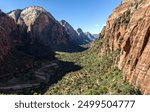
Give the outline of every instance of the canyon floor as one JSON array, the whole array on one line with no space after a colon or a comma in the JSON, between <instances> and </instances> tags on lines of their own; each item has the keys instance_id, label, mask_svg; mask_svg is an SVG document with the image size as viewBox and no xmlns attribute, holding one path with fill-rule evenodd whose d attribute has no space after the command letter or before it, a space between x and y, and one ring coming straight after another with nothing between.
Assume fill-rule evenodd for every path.
<instances>
[{"instance_id":1,"label":"canyon floor","mask_svg":"<svg viewBox=\"0 0 150 112\"><path fill-rule=\"evenodd\" d=\"M1 90L5 90L8 92L4 94L36 94L57 95L97 95L106 94L110 95L112 94L116 95L119 94L124 95L128 95L141 94L141 92L137 89L132 86L126 81L124 79L121 71L116 67L114 65L116 57L117 56L119 51L117 51L101 56L98 55L96 46L81 52L70 53L62 52L56 52L56 56L55 54L57 60L52 61L46 60L42 60L39 68L35 69L31 72L30 73L26 73L22 79L18 80L18 78L9 79L11 80L2 87ZM34 75L32 77L28 77L32 75ZM16 82L14 83L11 82Z\"/></svg>"},{"instance_id":2,"label":"canyon floor","mask_svg":"<svg viewBox=\"0 0 150 112\"><path fill-rule=\"evenodd\" d=\"M43 93L48 95L51 94L61 95L60 94L64 95L68 94L68 95L72 94L73 95L81 95L79 94L88 95L92 95L111 94L120 94L124 95L128 94L132 95L133 94L141 94L139 90L138 90L132 86L127 82L123 79L123 76L120 70L113 65L115 57L116 57L117 53L117 51L108 55L106 55L100 58L96 52L94 54L94 50L93 49L89 49L87 50L82 52L76 53L69 53L57 52L57 53L56 57L60 60L64 61L65 62L73 62L75 66L79 66L81 68L80 69L75 71L71 71L68 73L60 80L56 83L49 87L45 93ZM68 67L70 66L64 66L62 69L62 73L67 71L68 69L72 70Z\"/></svg>"}]
</instances>

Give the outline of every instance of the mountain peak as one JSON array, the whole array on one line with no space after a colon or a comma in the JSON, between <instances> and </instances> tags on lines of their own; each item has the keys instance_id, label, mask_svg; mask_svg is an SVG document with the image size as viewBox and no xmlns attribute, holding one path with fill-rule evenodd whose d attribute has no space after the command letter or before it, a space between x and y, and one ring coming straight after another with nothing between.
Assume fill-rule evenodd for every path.
<instances>
[{"instance_id":1,"label":"mountain peak","mask_svg":"<svg viewBox=\"0 0 150 112\"><path fill-rule=\"evenodd\" d=\"M79 33L83 33L82 29L80 28L78 28L77 31Z\"/></svg>"},{"instance_id":2,"label":"mountain peak","mask_svg":"<svg viewBox=\"0 0 150 112\"><path fill-rule=\"evenodd\" d=\"M17 9L9 12L9 13L7 14L12 16L12 14L14 18L14 15L16 19L18 16L21 16L21 18L25 18L23 17L27 18L32 17L28 20L33 20L31 19L36 18L42 14L42 13L47 15L48 16L52 19L56 21L54 17L42 7L38 6L31 6L27 7L23 9Z\"/></svg>"},{"instance_id":3,"label":"mountain peak","mask_svg":"<svg viewBox=\"0 0 150 112\"><path fill-rule=\"evenodd\" d=\"M69 23L64 20L59 21L62 23Z\"/></svg>"},{"instance_id":4,"label":"mountain peak","mask_svg":"<svg viewBox=\"0 0 150 112\"><path fill-rule=\"evenodd\" d=\"M23 9L24 10L37 10L45 12L47 12L43 7L39 6L30 6Z\"/></svg>"}]
</instances>

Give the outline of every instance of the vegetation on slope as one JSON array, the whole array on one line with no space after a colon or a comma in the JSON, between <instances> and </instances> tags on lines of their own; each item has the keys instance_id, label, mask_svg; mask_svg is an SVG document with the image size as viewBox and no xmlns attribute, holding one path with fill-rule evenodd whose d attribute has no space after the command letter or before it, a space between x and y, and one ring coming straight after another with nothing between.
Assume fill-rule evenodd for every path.
<instances>
[{"instance_id":1,"label":"vegetation on slope","mask_svg":"<svg viewBox=\"0 0 150 112\"><path fill-rule=\"evenodd\" d=\"M119 51L117 51L110 53L105 54L101 57L99 57L97 53L93 51L98 51L97 46L98 48L100 44L103 45L103 41L105 40L100 40L95 46L90 49L83 52L77 53L67 53L57 52L57 55L56 55L59 60L72 62L76 65L80 65L82 68L80 70L68 73L57 83L49 87L45 94L49 95L50 94L61 94L65 95L67 94L72 95L70 94L77 95L81 95L79 94L86 95L91 95L110 94L136 94L141 94L139 91L132 86L127 83L123 78L122 72L117 68L114 66L114 62ZM69 68L64 67L64 70Z\"/></svg>"},{"instance_id":2,"label":"vegetation on slope","mask_svg":"<svg viewBox=\"0 0 150 112\"><path fill-rule=\"evenodd\" d=\"M29 88L17 91L15 93L11 92L7 92L7 93L16 94L37 94L56 95L54 94L61 95L91 95L112 94L116 94L114 95L120 94L124 95L129 94L141 94L140 91L132 86L127 82L123 79L123 75L121 71L116 67L114 66L115 64L116 58L119 54L119 51L110 52L111 51L107 50L108 52L104 52L102 56L100 49L103 48L107 49L107 47L105 43L107 42L103 39L95 41L95 42L91 48L87 50L82 52L74 53L56 52L56 56L57 60L53 63L57 63L59 67L59 70L55 70L51 67L46 69L51 72L46 72L50 75L52 70L53 71L57 71L50 78L49 82L47 83L41 83L39 87L35 88ZM34 76L35 74L40 68L37 68L32 71L28 72L27 75L23 75L22 76L22 80L33 78L26 76L28 75L30 76ZM47 60L46 62L42 61L38 63L45 63L43 64L45 65L41 64L41 67L43 67L49 65L51 61ZM45 71L41 71L43 73L45 73ZM35 80L34 77L33 80Z\"/></svg>"}]
</instances>

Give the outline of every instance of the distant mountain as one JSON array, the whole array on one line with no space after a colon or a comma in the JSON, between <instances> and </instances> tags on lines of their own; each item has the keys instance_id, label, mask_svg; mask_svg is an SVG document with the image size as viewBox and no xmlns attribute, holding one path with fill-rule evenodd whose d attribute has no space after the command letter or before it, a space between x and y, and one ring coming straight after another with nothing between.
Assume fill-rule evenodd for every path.
<instances>
[{"instance_id":1,"label":"distant mountain","mask_svg":"<svg viewBox=\"0 0 150 112\"><path fill-rule=\"evenodd\" d=\"M97 38L98 38L99 35L97 34L92 34L89 32L84 33L86 34L91 41L93 41Z\"/></svg>"},{"instance_id":2,"label":"distant mountain","mask_svg":"<svg viewBox=\"0 0 150 112\"><path fill-rule=\"evenodd\" d=\"M84 33L81 28L78 28L77 31L79 39L78 38L78 43L82 45L83 44L87 44L91 42L91 38L90 40L91 36L90 38L91 35L88 35L91 33Z\"/></svg>"},{"instance_id":3,"label":"distant mountain","mask_svg":"<svg viewBox=\"0 0 150 112\"><path fill-rule=\"evenodd\" d=\"M94 36L94 40L95 39L99 37L99 34L92 34Z\"/></svg>"},{"instance_id":4,"label":"distant mountain","mask_svg":"<svg viewBox=\"0 0 150 112\"><path fill-rule=\"evenodd\" d=\"M86 32L86 33L81 30L83 29L79 28L76 30L74 30L74 29L69 23L64 20L61 20L60 23L65 29L65 30L69 36L69 40L79 45L87 44L94 40L95 38L90 32Z\"/></svg>"},{"instance_id":5,"label":"distant mountain","mask_svg":"<svg viewBox=\"0 0 150 112\"><path fill-rule=\"evenodd\" d=\"M61 20L60 23L65 29L65 30L69 36L69 39L73 41L76 41L78 39L78 35L76 31L74 29L69 23L64 20Z\"/></svg>"}]
</instances>

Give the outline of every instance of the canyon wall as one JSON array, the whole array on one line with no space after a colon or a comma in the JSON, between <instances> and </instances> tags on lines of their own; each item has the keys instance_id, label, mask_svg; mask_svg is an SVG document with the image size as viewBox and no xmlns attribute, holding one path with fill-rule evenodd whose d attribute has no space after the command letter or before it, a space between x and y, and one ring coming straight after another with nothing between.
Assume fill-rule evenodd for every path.
<instances>
[{"instance_id":1,"label":"canyon wall","mask_svg":"<svg viewBox=\"0 0 150 112\"><path fill-rule=\"evenodd\" d=\"M105 38L107 41L106 46L112 51L114 51L118 49L120 50L120 54L118 58L118 68L122 70L124 75L125 80L127 80L133 85L141 90L143 94L150 94L150 0L124 0L120 5L120 6L115 9L112 14L108 19L106 23L106 25L100 34L100 38ZM102 52L105 49L101 49Z\"/></svg>"},{"instance_id":2,"label":"canyon wall","mask_svg":"<svg viewBox=\"0 0 150 112\"><path fill-rule=\"evenodd\" d=\"M69 42L67 35L64 29L60 24L51 14L41 7L37 6L30 6L32 7L28 7L21 10L15 10L8 13L9 16L14 19L17 25L20 26L22 32L27 32L27 38L30 39L30 44L33 44L37 42L41 44L42 45L47 46L52 48L50 49L54 49L54 50L58 48L58 46L64 46L68 44Z\"/></svg>"},{"instance_id":3,"label":"canyon wall","mask_svg":"<svg viewBox=\"0 0 150 112\"><path fill-rule=\"evenodd\" d=\"M0 12L0 63L4 61L4 59L7 55L8 54L9 54L12 47L11 38L11 34L14 30L15 32L16 27L17 27L13 19L9 18L6 14L1 11Z\"/></svg>"}]
</instances>

